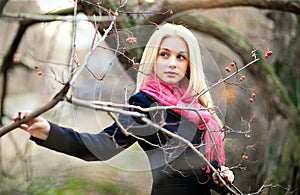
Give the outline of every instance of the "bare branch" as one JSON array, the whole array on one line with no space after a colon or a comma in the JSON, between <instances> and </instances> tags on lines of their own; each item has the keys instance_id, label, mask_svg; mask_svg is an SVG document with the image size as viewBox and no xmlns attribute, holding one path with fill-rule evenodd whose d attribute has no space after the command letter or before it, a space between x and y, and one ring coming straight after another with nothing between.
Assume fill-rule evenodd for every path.
<instances>
[{"instance_id":1,"label":"bare branch","mask_svg":"<svg viewBox=\"0 0 300 195\"><path fill-rule=\"evenodd\" d=\"M72 22L88 21L95 22L103 22L112 21L112 18L109 16L90 16L78 17L74 18L74 16L70 16L50 15L39 14L27 13L7 13L7 12L4 14L2 14L1 19L11 20L16 21L28 21L47 22L57 21Z\"/></svg>"},{"instance_id":2,"label":"bare branch","mask_svg":"<svg viewBox=\"0 0 300 195\"><path fill-rule=\"evenodd\" d=\"M294 13L299 15L300 11L300 2L293 0L284 0L286 1L278 0L270 0L266 1L258 0L224 0L220 1L210 0L201 1L197 0L188 0L184 1L180 0L162 0L155 4L146 11L149 12L163 12L168 10L172 10L177 13L188 10L201 9L225 8L240 6L247 7L255 7L259 9L263 9L276 10ZM152 15L147 18L153 22L158 22L168 17L167 15Z\"/></svg>"},{"instance_id":3,"label":"bare branch","mask_svg":"<svg viewBox=\"0 0 300 195\"><path fill-rule=\"evenodd\" d=\"M20 120L18 120L11 124L0 128L0 138L4 135L13 130L19 127L20 125L25 123L42 114L48 111L54 107L61 101L62 101L68 91L70 87L69 83L66 83L64 87L61 90L61 91L56 94L52 100L48 102L44 105L37 109L31 113L25 118Z\"/></svg>"},{"instance_id":4,"label":"bare branch","mask_svg":"<svg viewBox=\"0 0 300 195\"><path fill-rule=\"evenodd\" d=\"M233 185L232 185L236 191L233 190L225 181L221 176L219 173L205 157L202 153L195 148L192 143L181 136L173 133L167 130L161 126L155 123L154 123L149 119L145 117L143 117L140 119L148 125L152 126L170 136L177 139L188 146L188 147L192 149L192 151L196 153L210 168L212 171L216 173L220 180L229 191L234 194L243 194L238 188Z\"/></svg>"},{"instance_id":5,"label":"bare branch","mask_svg":"<svg viewBox=\"0 0 300 195\"><path fill-rule=\"evenodd\" d=\"M282 185L276 184L278 185L271 184L267 184L267 181L265 181L263 185L255 192L251 192L251 195L253 195L264 194L264 190L267 189L274 189L278 188L282 189L286 191L285 194L293 194L298 191L299 191L299 188L295 189L296 190L291 190L290 187L283 187ZM250 195L250 193L248 194Z\"/></svg>"},{"instance_id":6,"label":"bare branch","mask_svg":"<svg viewBox=\"0 0 300 195\"><path fill-rule=\"evenodd\" d=\"M191 106L197 99L210 90L215 87L219 85L219 84L224 82L228 80L239 73L240 72L244 70L251 65L260 60L259 59L258 57L257 59L255 59L242 67L238 69L234 72L226 77L222 79L210 86L205 89L202 90L193 101L190 105Z\"/></svg>"},{"instance_id":7,"label":"bare branch","mask_svg":"<svg viewBox=\"0 0 300 195\"><path fill-rule=\"evenodd\" d=\"M77 78L86 67L88 64L88 62L93 53L106 38L108 35L108 34L112 29L115 24L116 18L116 16L113 16L113 19L111 23L110 24L109 28L104 31L104 35L102 37L93 47L87 54L85 58L84 63L82 66L81 65L77 71L76 70L70 82L71 86L74 83Z\"/></svg>"}]
</instances>

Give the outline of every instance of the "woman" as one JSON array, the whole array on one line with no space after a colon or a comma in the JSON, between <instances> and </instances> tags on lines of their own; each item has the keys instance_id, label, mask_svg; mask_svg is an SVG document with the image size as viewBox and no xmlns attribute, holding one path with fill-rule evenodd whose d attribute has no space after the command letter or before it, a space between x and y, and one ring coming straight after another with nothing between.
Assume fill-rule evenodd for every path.
<instances>
[{"instance_id":1,"label":"woman","mask_svg":"<svg viewBox=\"0 0 300 195\"><path fill-rule=\"evenodd\" d=\"M178 106L177 109L168 109L164 110L154 109L150 112L145 113L148 118L168 131L181 136L192 143L215 167L222 169L221 175L231 184L234 177L232 172L224 167L225 159L223 144L222 124L217 116L206 109L212 106L212 101L209 92L197 97L200 92L207 87L203 70L200 50L196 38L188 29L180 25L166 24L153 33L147 44L142 57L137 78L137 93L129 99L129 104L146 108L158 106ZM151 195L172 193L179 194L210 194L210 188L222 194L227 193L227 190L215 174L211 172L203 159L179 140L152 126L139 119L123 115L119 115L119 124L115 123L98 134L79 133L69 128L62 127L48 121L41 117L37 117L26 124L22 124L20 128L31 134L31 140L44 147L89 161L99 160L101 161L109 159L137 141L146 153L150 163L153 181ZM129 135L123 133L122 128L127 128ZM22 112L25 117L30 112ZM191 109L181 109L187 106ZM14 120L19 119L15 116Z\"/></svg>"}]
</instances>

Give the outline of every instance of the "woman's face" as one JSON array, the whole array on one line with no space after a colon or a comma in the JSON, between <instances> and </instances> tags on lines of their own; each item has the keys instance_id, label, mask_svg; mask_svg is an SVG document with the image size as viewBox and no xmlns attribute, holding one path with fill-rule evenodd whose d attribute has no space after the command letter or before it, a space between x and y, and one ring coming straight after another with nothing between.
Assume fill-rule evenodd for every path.
<instances>
[{"instance_id":1,"label":"woman's face","mask_svg":"<svg viewBox=\"0 0 300 195\"><path fill-rule=\"evenodd\" d=\"M158 53L156 63L154 70L155 74L163 81L168 84L178 84L184 77L186 73L189 66L189 58L188 47L185 41L182 39L178 37L167 37L162 40Z\"/></svg>"}]
</instances>

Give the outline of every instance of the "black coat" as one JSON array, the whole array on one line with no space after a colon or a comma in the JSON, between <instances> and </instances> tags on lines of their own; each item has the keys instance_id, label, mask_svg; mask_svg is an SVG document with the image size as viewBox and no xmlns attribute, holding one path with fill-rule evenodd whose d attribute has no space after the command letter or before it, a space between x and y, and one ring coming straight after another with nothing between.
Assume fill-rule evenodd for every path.
<instances>
[{"instance_id":1,"label":"black coat","mask_svg":"<svg viewBox=\"0 0 300 195\"><path fill-rule=\"evenodd\" d=\"M120 115L119 120L123 127L127 128L128 132L132 133L134 136L128 136L124 135L119 127L116 123L105 129L98 134L79 133L69 128L62 127L50 122L51 129L47 140L45 141L32 137L30 138L41 146L89 161L99 160L103 161L109 159L122 151L137 141L147 155L151 166L153 182L152 187L152 195L165 194L183 194L194 195L210 194L210 188L222 194L226 194L226 190L217 186L211 179L211 174L206 174L206 164L188 147L177 139L167 135L151 126L148 126L138 119L124 115ZM164 128L185 138L198 147L200 152L204 152L203 139L203 131L199 130L195 124L190 122L176 113L170 110L156 110L156 111L145 113L152 121L158 124L164 124ZM146 108L159 105L155 99L140 91L129 99L129 104ZM136 136L145 139L137 139Z\"/></svg>"}]
</instances>

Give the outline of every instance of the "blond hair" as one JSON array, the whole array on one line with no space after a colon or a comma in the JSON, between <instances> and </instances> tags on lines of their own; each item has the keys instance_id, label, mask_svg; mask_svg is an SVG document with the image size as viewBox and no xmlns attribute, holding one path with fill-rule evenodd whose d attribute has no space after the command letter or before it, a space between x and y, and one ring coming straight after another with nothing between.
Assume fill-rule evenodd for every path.
<instances>
[{"instance_id":1,"label":"blond hair","mask_svg":"<svg viewBox=\"0 0 300 195\"><path fill-rule=\"evenodd\" d=\"M193 89L193 95L200 93L202 90L207 88L206 80L204 75L200 49L197 40L190 30L185 27L181 25L177 25L168 23L166 23L156 31L152 35L149 40L145 48L140 64L139 71L137 77L137 91L140 87L140 86L146 83L150 74L153 70L154 64L155 64L159 47L163 39L167 37L178 37L185 41L188 47L189 56L189 60L190 80L189 89ZM211 106L212 101L209 93L207 92L200 97L200 102L205 106Z\"/></svg>"},{"instance_id":2,"label":"blond hair","mask_svg":"<svg viewBox=\"0 0 300 195\"><path fill-rule=\"evenodd\" d=\"M178 37L185 41L188 47L189 57L189 83L188 90L192 89L194 95L200 94L204 90L208 87L205 76L204 74L200 48L197 39L191 31L185 27L181 25L166 23L153 33L145 47L140 63L139 71L137 75L137 92L140 87L148 81L149 76L153 70L154 65L155 65L158 52L161 43L164 38L169 37ZM199 97L199 102L205 107L213 107L213 102L209 91L208 91ZM214 118L221 124L222 124L219 118L214 113Z\"/></svg>"}]
</instances>

